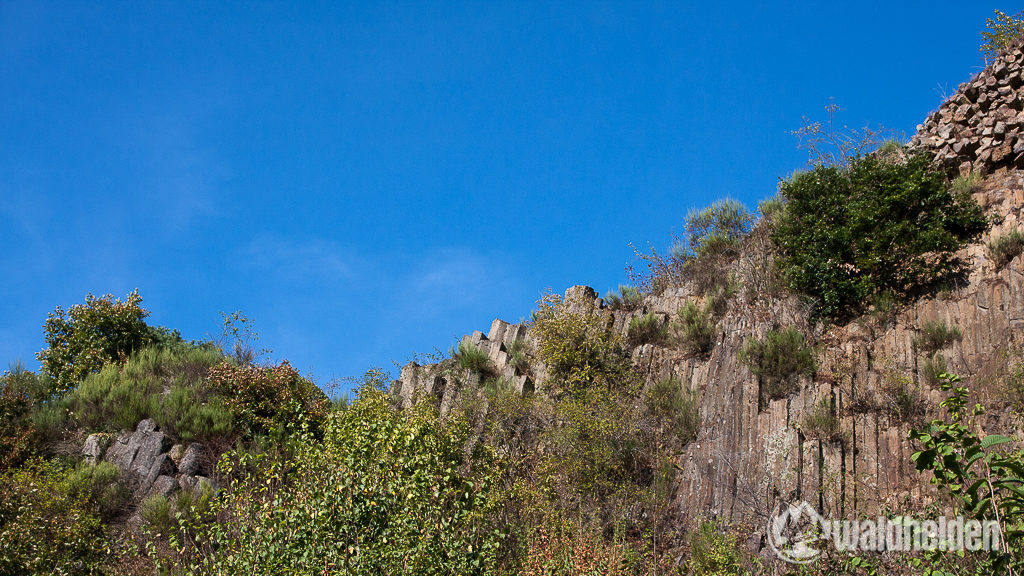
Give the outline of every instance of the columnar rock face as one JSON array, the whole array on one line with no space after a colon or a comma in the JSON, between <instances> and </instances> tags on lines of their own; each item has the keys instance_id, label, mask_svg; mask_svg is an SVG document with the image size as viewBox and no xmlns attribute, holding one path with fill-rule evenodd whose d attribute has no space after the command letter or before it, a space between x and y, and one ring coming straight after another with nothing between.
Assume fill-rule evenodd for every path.
<instances>
[{"instance_id":1,"label":"columnar rock face","mask_svg":"<svg viewBox=\"0 0 1024 576\"><path fill-rule=\"evenodd\" d=\"M1021 89L1024 85L1024 51L1020 42L997 57L996 61L971 80L961 85L956 93L948 100L921 125L911 144L934 151L940 163L950 169L958 169L963 176L972 171L987 173L1024 166L1024 94Z\"/></svg>"},{"instance_id":2,"label":"columnar rock face","mask_svg":"<svg viewBox=\"0 0 1024 576\"><path fill-rule=\"evenodd\" d=\"M873 515L882 510L915 510L936 497L927 477L916 473L911 457L915 449L907 437L911 424L942 415L938 405L944 395L926 373L937 365L963 376L974 398L991 409L978 423L984 430L1021 434L1019 420L1010 412L1001 380L1021 352L1024 323L1024 268L1019 255L1001 267L989 259L985 243L1020 227L1024 195L1024 168L1023 53L1019 44L961 89L923 125L912 143L933 150L947 167L990 174L974 196L995 224L987 234L958 254L968 265L969 273L960 284L907 305L890 318L869 315L841 327L813 325L798 297L776 297L741 288L717 324L714 346L707 358L686 355L679 346L642 345L633 351L633 359L650 384L669 376L699 393L702 426L697 438L678 455L674 503L681 518L720 517L761 526L779 502L805 500L829 517ZM816 345L817 374L800 379L798 389L787 397L762 404L758 380L737 355L745 339L790 326L805 332ZM607 315L609 327L625 336L631 318L650 312L674 317L684 303L701 298L686 285L646 299L637 311L609 310L590 287L573 287L567 291L564 305ZM450 408L456 386L443 365L408 365L392 389L406 406L425 394L436 396L444 409ZM487 350L500 373L519 378L526 376L508 362L507 348L511 342L531 340L527 327L495 321L486 337L479 331L464 339ZM752 235L733 271L747 288L761 285L752 277L771 257ZM962 336L936 352L921 350L918 343L923 324L938 320L957 328ZM818 439L805 423L809 413L823 401L834 407L840 428L837 437ZM530 367L539 391L545 385L542 365Z\"/></svg>"}]
</instances>

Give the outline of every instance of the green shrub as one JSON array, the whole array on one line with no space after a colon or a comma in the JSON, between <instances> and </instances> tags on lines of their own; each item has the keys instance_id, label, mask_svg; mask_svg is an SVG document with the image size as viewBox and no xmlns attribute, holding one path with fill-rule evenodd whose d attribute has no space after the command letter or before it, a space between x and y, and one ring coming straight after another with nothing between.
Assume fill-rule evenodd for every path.
<instances>
[{"instance_id":1,"label":"green shrub","mask_svg":"<svg viewBox=\"0 0 1024 576\"><path fill-rule=\"evenodd\" d=\"M619 336L611 331L606 319L584 303L563 302L558 295L548 294L540 302L530 329L537 342L537 358L547 366L549 373L548 389L557 395L563 393L576 393L592 387L616 388L634 386L638 383L625 344Z\"/></svg>"},{"instance_id":2,"label":"green shrub","mask_svg":"<svg viewBox=\"0 0 1024 576\"><path fill-rule=\"evenodd\" d=\"M94 466L83 462L76 466L70 476L70 484L75 494L83 496L89 501L102 519L109 520L118 516L124 512L131 499L131 494L120 480L120 471L118 467L108 462L100 462Z\"/></svg>"},{"instance_id":3,"label":"green shrub","mask_svg":"<svg viewBox=\"0 0 1024 576\"><path fill-rule=\"evenodd\" d=\"M92 511L86 494L74 489L67 470L52 462L31 460L22 467L0 474L0 551L0 574L37 575L102 575L107 543L100 520Z\"/></svg>"},{"instance_id":4,"label":"green shrub","mask_svg":"<svg viewBox=\"0 0 1024 576\"><path fill-rule=\"evenodd\" d=\"M637 347L645 344L664 345L668 338L668 327L662 316L653 312L648 312L646 315L631 318L627 334L627 342L630 347Z\"/></svg>"},{"instance_id":5,"label":"green shrub","mask_svg":"<svg viewBox=\"0 0 1024 576\"><path fill-rule=\"evenodd\" d=\"M916 385L907 377L901 375L890 374L883 380L880 391L881 409L895 422L902 422L918 426L926 413L926 402L920 386Z\"/></svg>"},{"instance_id":6,"label":"green shrub","mask_svg":"<svg viewBox=\"0 0 1024 576\"><path fill-rule=\"evenodd\" d=\"M206 555L169 559L169 564L187 563L194 572L206 574L319 574L323 572L354 574L485 575L494 563L497 526L489 525L484 515L492 494L487 451L467 455L464 449L470 431L464 422L452 417L442 422L435 410L425 402L403 411L394 410L386 393L364 388L346 412L332 413L325 423L323 438L299 437L294 456L285 467L268 461L221 499L221 514L227 523L222 529L202 530L195 536L198 546L179 548L206 551Z\"/></svg>"},{"instance_id":7,"label":"green shrub","mask_svg":"<svg viewBox=\"0 0 1024 576\"><path fill-rule=\"evenodd\" d=\"M160 426L173 434L183 433L190 438L204 436L201 415L210 415L219 405L214 393L204 382L210 368L222 362L223 357L218 350L182 344L170 347L148 347L134 354L122 365L113 364L106 366L97 373L88 375L80 385L52 407L47 407L39 416L50 422L70 412L73 424L91 431L105 430L134 429L137 423L144 418L154 418ZM222 423L223 415L215 420Z\"/></svg>"},{"instance_id":8,"label":"green shrub","mask_svg":"<svg viewBox=\"0 0 1024 576\"><path fill-rule=\"evenodd\" d=\"M197 402L197 394L192 389L177 387L164 394L154 417L162 430L184 441L199 440L206 440L231 436L234 430L234 421L233 416L222 399L214 397L204 402Z\"/></svg>"},{"instance_id":9,"label":"green shrub","mask_svg":"<svg viewBox=\"0 0 1024 576\"><path fill-rule=\"evenodd\" d=\"M507 353L509 363L521 374L528 374L530 370L530 364L532 353L529 340L524 339L517 339L507 344Z\"/></svg>"},{"instance_id":10,"label":"green shrub","mask_svg":"<svg viewBox=\"0 0 1024 576\"><path fill-rule=\"evenodd\" d=\"M764 339L747 338L739 352L739 357L759 379L762 404L788 396L797 389L796 377L813 373L815 369L815 365L813 349L806 345L804 334L792 327L781 330L773 330L767 333Z\"/></svg>"},{"instance_id":11,"label":"green shrub","mask_svg":"<svg viewBox=\"0 0 1024 576\"><path fill-rule=\"evenodd\" d=\"M0 472L10 467L16 466L31 454L35 448L33 440L36 428L31 417L32 411L38 402L47 395L48 385L47 380L25 369L20 362L15 362L0 378Z\"/></svg>"},{"instance_id":12,"label":"green shrub","mask_svg":"<svg viewBox=\"0 0 1024 576\"><path fill-rule=\"evenodd\" d=\"M304 423L318 429L331 411L331 400L316 385L300 375L286 360L276 366L239 366L226 361L209 369L207 382L210 390L219 397L223 405L232 416L236 430L250 437L258 435L284 432L286 428Z\"/></svg>"},{"instance_id":13,"label":"green shrub","mask_svg":"<svg viewBox=\"0 0 1024 576\"><path fill-rule=\"evenodd\" d=\"M140 504L140 515L151 527L154 531L160 534L165 535L169 534L174 525L170 502L167 497L161 494L154 494L144 499Z\"/></svg>"},{"instance_id":14,"label":"green shrub","mask_svg":"<svg viewBox=\"0 0 1024 576\"><path fill-rule=\"evenodd\" d=\"M49 316L44 325L47 348L37 354L44 371L52 377L53 394L62 395L73 388L90 373L97 372L106 365L127 359L130 354L150 343L153 333L143 320L150 313L140 306L142 299L135 290L127 296L123 302L109 294L99 297L87 294L85 304L74 305L66 312L59 306Z\"/></svg>"},{"instance_id":15,"label":"green shrub","mask_svg":"<svg viewBox=\"0 0 1024 576\"><path fill-rule=\"evenodd\" d=\"M471 372L486 374L492 373L494 370L493 364L486 351L475 345L467 341L463 340L458 345L458 349L454 357L459 366Z\"/></svg>"},{"instance_id":16,"label":"green shrub","mask_svg":"<svg viewBox=\"0 0 1024 576\"><path fill-rule=\"evenodd\" d=\"M924 384L931 386L938 384L941 375L947 372L947 364L943 355L939 352L935 352L932 356L925 357L919 361L919 372L921 380Z\"/></svg>"},{"instance_id":17,"label":"green shrub","mask_svg":"<svg viewBox=\"0 0 1024 576\"><path fill-rule=\"evenodd\" d=\"M933 321L925 321L920 328L920 333L915 339L915 345L922 351L928 353L938 350L955 341L960 340L962 336L960 330L955 326L949 326L944 321L938 320Z\"/></svg>"},{"instance_id":18,"label":"green shrub","mask_svg":"<svg viewBox=\"0 0 1024 576\"><path fill-rule=\"evenodd\" d=\"M780 191L786 200L786 209L775 221L774 240L780 251L780 264L792 288L811 296L816 300L815 315L834 320L842 320L858 314L874 295L888 290L903 297L948 277L961 269L954 252L985 230L988 224L979 205L967 194L953 192L946 185L944 176L931 166L931 157L918 152L897 163L872 155L850 158L848 168L818 164L811 171L797 174L780 184Z\"/></svg>"},{"instance_id":19,"label":"green shrub","mask_svg":"<svg viewBox=\"0 0 1024 576\"><path fill-rule=\"evenodd\" d=\"M639 308L642 303L643 296L640 290L636 287L624 285L620 285L618 293L610 292L606 295L605 300L607 306L613 310L631 311Z\"/></svg>"},{"instance_id":20,"label":"green shrub","mask_svg":"<svg viewBox=\"0 0 1024 576\"><path fill-rule=\"evenodd\" d=\"M1015 229L1010 232L993 239L988 244L988 251L990 257L997 268L1001 268L1007 264L1024 250L1024 234L1019 229Z\"/></svg>"},{"instance_id":21,"label":"green shrub","mask_svg":"<svg viewBox=\"0 0 1024 576\"><path fill-rule=\"evenodd\" d=\"M690 552L689 565L694 574L702 576L739 576L744 573L743 566L743 556L735 536L727 532L718 523L706 521L701 521L697 530L693 532L690 538Z\"/></svg>"},{"instance_id":22,"label":"green shrub","mask_svg":"<svg viewBox=\"0 0 1024 576\"><path fill-rule=\"evenodd\" d=\"M822 398L804 417L801 423L802 431L807 438L816 439L826 442L841 443L846 440L841 428L839 419L836 414L829 398Z\"/></svg>"},{"instance_id":23,"label":"green shrub","mask_svg":"<svg viewBox=\"0 0 1024 576\"><path fill-rule=\"evenodd\" d=\"M688 302L679 310L678 321L673 324L673 329L680 339L684 350L693 355L705 356L710 352L714 345L717 323L709 299L708 305L702 307L693 302Z\"/></svg>"},{"instance_id":24,"label":"green shrub","mask_svg":"<svg viewBox=\"0 0 1024 576\"><path fill-rule=\"evenodd\" d=\"M1004 50L1021 37L1024 33L1024 14L1019 13L1013 16L1008 15L996 9L994 19L986 19L986 30L980 33L984 41L979 50L985 55L986 60L993 60Z\"/></svg>"},{"instance_id":25,"label":"green shrub","mask_svg":"<svg viewBox=\"0 0 1024 576\"><path fill-rule=\"evenodd\" d=\"M659 381L652 386L648 392L646 401L649 412L683 445L690 443L696 439L700 428L701 419L699 409L699 399L697 391L686 388L677 379L667 378Z\"/></svg>"},{"instance_id":26,"label":"green shrub","mask_svg":"<svg viewBox=\"0 0 1024 576\"><path fill-rule=\"evenodd\" d=\"M962 175L957 175L954 179L952 185L953 192L957 194L971 194L977 191L981 186L983 179L980 172L972 171L966 177Z\"/></svg>"}]
</instances>

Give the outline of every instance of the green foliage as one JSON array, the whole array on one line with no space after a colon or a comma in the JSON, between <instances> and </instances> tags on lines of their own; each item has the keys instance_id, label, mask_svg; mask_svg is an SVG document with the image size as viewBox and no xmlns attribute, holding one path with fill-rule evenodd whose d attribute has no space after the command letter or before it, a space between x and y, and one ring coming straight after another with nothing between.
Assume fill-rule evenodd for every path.
<instances>
[{"instance_id":1,"label":"green foliage","mask_svg":"<svg viewBox=\"0 0 1024 576\"><path fill-rule=\"evenodd\" d=\"M748 234L753 223L753 217L742 203L728 198L715 202L702 210L691 210L686 219L687 246L694 256L699 257L710 255L718 255L734 251L738 248L743 238Z\"/></svg>"},{"instance_id":2,"label":"green foliage","mask_svg":"<svg viewBox=\"0 0 1024 576\"><path fill-rule=\"evenodd\" d=\"M531 332L536 338L538 359L548 366L551 390L555 394L580 392L593 387L615 388L626 386L635 386L637 382L625 344L620 337L609 329L607 319L585 303L563 302L558 295L549 294L543 297L534 315Z\"/></svg>"},{"instance_id":3,"label":"green foliage","mask_svg":"<svg viewBox=\"0 0 1024 576\"><path fill-rule=\"evenodd\" d=\"M131 494L120 480L120 469L108 462L101 462L95 465L81 463L70 473L69 482L73 493L80 496L84 496L92 505L101 518L108 521L123 513L131 500Z\"/></svg>"},{"instance_id":4,"label":"green foliage","mask_svg":"<svg viewBox=\"0 0 1024 576\"><path fill-rule=\"evenodd\" d=\"M977 191L981 186L983 179L980 172L972 171L966 177L962 175L957 175L954 179L952 185L952 189L955 194L971 194Z\"/></svg>"},{"instance_id":5,"label":"green foliage","mask_svg":"<svg viewBox=\"0 0 1024 576\"><path fill-rule=\"evenodd\" d=\"M0 378L0 471L17 465L30 455L34 449L33 440L35 429L31 416L34 406L47 395L49 387L48 380L25 369L18 361L11 366Z\"/></svg>"},{"instance_id":6,"label":"green foliage","mask_svg":"<svg viewBox=\"0 0 1024 576\"><path fill-rule=\"evenodd\" d=\"M92 511L86 494L74 486L73 479L66 470L54 463L36 460L0 475L0 574L37 575L84 575L101 574L105 556L105 538L100 520Z\"/></svg>"},{"instance_id":7,"label":"green foliage","mask_svg":"<svg viewBox=\"0 0 1024 576\"><path fill-rule=\"evenodd\" d=\"M207 386L205 379L211 368L224 360L221 353L213 348L182 344L169 347L148 347L134 354L123 365L109 364L97 373L88 375L82 383L65 397L41 412L40 417L52 420L61 418L68 419L76 426L92 431L103 430L134 429L137 423L144 418L154 418L162 429L183 440L231 435L231 416L214 390ZM56 426L51 421L47 427Z\"/></svg>"},{"instance_id":8,"label":"green foliage","mask_svg":"<svg viewBox=\"0 0 1024 576\"><path fill-rule=\"evenodd\" d=\"M950 326L941 320L935 320L933 321L925 321L920 328L920 333L915 339L915 345L922 351L928 353L933 352L942 348L953 342L961 339L962 335L960 330L955 326Z\"/></svg>"},{"instance_id":9,"label":"green foliage","mask_svg":"<svg viewBox=\"0 0 1024 576\"><path fill-rule=\"evenodd\" d=\"M1015 229L1007 233L995 238L987 244L990 257L997 268L1001 268L1007 264L1024 250L1024 233L1019 229Z\"/></svg>"},{"instance_id":10,"label":"green foliage","mask_svg":"<svg viewBox=\"0 0 1024 576\"><path fill-rule=\"evenodd\" d=\"M682 446L695 440L700 429L701 419L699 409L699 399L697 391L684 387L680 381L672 378L668 378L657 381L648 391L646 402L649 411Z\"/></svg>"},{"instance_id":11,"label":"green foliage","mask_svg":"<svg viewBox=\"0 0 1024 576\"><path fill-rule=\"evenodd\" d=\"M642 303L643 297L642 292L636 287L625 285L619 285L618 293L610 292L605 296L605 302L611 310L616 310L631 311L639 308Z\"/></svg>"},{"instance_id":12,"label":"green foliage","mask_svg":"<svg viewBox=\"0 0 1024 576\"><path fill-rule=\"evenodd\" d=\"M507 344L508 362L521 374L529 374L532 352L529 339L517 339Z\"/></svg>"},{"instance_id":13,"label":"green foliage","mask_svg":"<svg viewBox=\"0 0 1024 576\"><path fill-rule=\"evenodd\" d=\"M817 316L841 321L857 314L874 295L888 291L903 297L948 277L960 269L954 252L986 229L987 223L981 209L968 194L952 192L946 185L944 176L932 167L930 157L918 152L901 161L886 160L874 155L851 157L847 168L818 164L811 171L797 174L780 184L780 191L786 200L786 209L775 221L774 240L781 252L781 266L793 289L806 293L815 299Z\"/></svg>"},{"instance_id":14,"label":"green foliage","mask_svg":"<svg viewBox=\"0 0 1024 576\"><path fill-rule=\"evenodd\" d=\"M331 410L331 401L316 385L300 375L286 360L276 366L239 366L229 362L224 362L209 369L207 384L210 390L220 398L223 405L233 417L237 429L245 435L277 434L304 421L317 430Z\"/></svg>"},{"instance_id":15,"label":"green foliage","mask_svg":"<svg viewBox=\"0 0 1024 576\"><path fill-rule=\"evenodd\" d=\"M739 357L758 378L760 386L761 403L786 397L795 391L797 387L796 377L813 373L816 368L813 349L807 345L803 334L795 328L790 327L785 329L769 331L763 339L747 338L739 352Z\"/></svg>"},{"instance_id":16,"label":"green foliage","mask_svg":"<svg viewBox=\"0 0 1024 576\"><path fill-rule=\"evenodd\" d=\"M922 382L927 385L932 386L938 384L942 374L947 372L947 364L943 355L939 351L920 360L919 365L919 372Z\"/></svg>"},{"instance_id":17,"label":"green foliage","mask_svg":"<svg viewBox=\"0 0 1024 576\"><path fill-rule=\"evenodd\" d=\"M630 321L627 333L627 342L629 346L634 348L646 344L651 344L662 346L666 344L668 337L668 326L662 316L653 312L649 312L642 316L633 317Z\"/></svg>"},{"instance_id":18,"label":"green foliage","mask_svg":"<svg viewBox=\"0 0 1024 576\"><path fill-rule=\"evenodd\" d=\"M228 519L228 526L217 525L197 536L199 555L171 560L187 562L186 574L308 574L336 573L370 575L406 573L468 575L486 573L495 556L495 531L485 520L491 490L487 454L479 451L467 459L464 447L469 431L464 422L439 420L437 412L424 402L405 412L394 411L385 392L365 388L347 411L329 415L322 440L307 435L296 442L294 458L285 466L267 461L225 496L221 513Z\"/></svg>"},{"instance_id":19,"label":"green foliage","mask_svg":"<svg viewBox=\"0 0 1024 576\"><path fill-rule=\"evenodd\" d=\"M833 407L831 399L826 397L821 399L804 417L801 423L801 430L806 437L832 443L842 443L847 440L841 429L840 422Z\"/></svg>"},{"instance_id":20,"label":"green foliage","mask_svg":"<svg viewBox=\"0 0 1024 576\"><path fill-rule=\"evenodd\" d=\"M73 388L90 373L97 372L106 365L124 360L133 352L142 348L151 341L153 333L143 320L149 312L141 307L142 300L137 291L133 291L122 301L109 294L99 297L87 294L85 304L74 305L66 312L59 306L49 316L44 325L47 348L37 354L44 371L52 377L52 393L62 395Z\"/></svg>"},{"instance_id":21,"label":"green foliage","mask_svg":"<svg viewBox=\"0 0 1024 576\"><path fill-rule=\"evenodd\" d=\"M986 60L993 60L1004 50L1021 37L1024 33L1024 14L1019 13L1013 16L1008 15L996 9L994 18L986 19L986 30L980 33L984 41L980 47L980 51L985 55Z\"/></svg>"},{"instance_id":22,"label":"green foliage","mask_svg":"<svg viewBox=\"0 0 1024 576\"><path fill-rule=\"evenodd\" d=\"M483 374L488 374L494 372L494 366L486 351L468 341L463 340L458 345L458 349L454 357L459 366L471 372Z\"/></svg>"},{"instance_id":23,"label":"green foliage","mask_svg":"<svg viewBox=\"0 0 1024 576\"><path fill-rule=\"evenodd\" d=\"M744 573L743 566L743 557L735 536L727 532L715 522L702 521L697 529L690 538L690 553L689 564L694 574L702 576L739 576Z\"/></svg>"},{"instance_id":24,"label":"green foliage","mask_svg":"<svg viewBox=\"0 0 1024 576\"><path fill-rule=\"evenodd\" d=\"M920 386L915 384L908 378L902 375L890 374L883 380L880 388L881 402L881 409L896 423L900 422L917 425L924 416L926 411L926 403Z\"/></svg>"},{"instance_id":25,"label":"green foliage","mask_svg":"<svg viewBox=\"0 0 1024 576\"><path fill-rule=\"evenodd\" d=\"M706 356L714 346L717 325L716 314L712 308L713 302L709 299L703 307L691 301L687 302L679 311L677 320L673 325L673 329L680 339L682 346L688 353L699 356Z\"/></svg>"},{"instance_id":26,"label":"green foliage","mask_svg":"<svg viewBox=\"0 0 1024 576\"><path fill-rule=\"evenodd\" d=\"M140 504L140 514L145 521L159 534L168 534L172 528L174 521L172 517L171 504L167 497L161 494L154 494L144 499Z\"/></svg>"},{"instance_id":27,"label":"green foliage","mask_svg":"<svg viewBox=\"0 0 1024 576\"><path fill-rule=\"evenodd\" d=\"M911 455L918 471L932 472L931 482L952 498L959 513L978 520L996 520L1000 527L1004 545L993 551L976 553L983 556L984 574L1016 574L1024 570L1024 558L1021 554L1024 537L1024 489L1020 486L1024 474L1024 452L1019 449L1005 449L1013 439L995 434L979 436L972 418L985 412L981 404L968 411L967 404L968 389L958 385L961 380L957 375L943 374L941 387L952 394L940 404L947 412L947 420L933 420L926 428L912 430L909 437L920 444L921 450ZM929 558L934 561L938 555L933 553Z\"/></svg>"}]
</instances>

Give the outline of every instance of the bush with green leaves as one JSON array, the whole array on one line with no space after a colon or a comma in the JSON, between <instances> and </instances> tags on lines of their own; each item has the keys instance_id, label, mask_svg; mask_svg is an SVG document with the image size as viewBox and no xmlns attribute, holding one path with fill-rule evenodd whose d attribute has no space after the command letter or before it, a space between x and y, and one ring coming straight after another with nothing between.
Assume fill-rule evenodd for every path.
<instances>
[{"instance_id":1,"label":"bush with green leaves","mask_svg":"<svg viewBox=\"0 0 1024 576\"><path fill-rule=\"evenodd\" d=\"M57 411L73 425L91 431L133 429L144 418L154 418L163 430L182 440L228 436L233 432L232 417L219 393L207 385L206 378L211 368L223 362L222 353L214 348L181 343L170 347L148 347L132 355L123 365L109 364L97 373L88 375L82 383L65 397L54 402L48 411Z\"/></svg>"},{"instance_id":2,"label":"bush with green leaves","mask_svg":"<svg viewBox=\"0 0 1024 576\"><path fill-rule=\"evenodd\" d=\"M952 343L961 339L962 335L958 327L948 325L945 321L939 320L930 320L924 322L920 328L920 332L914 342L918 349L924 352L929 353L939 350Z\"/></svg>"},{"instance_id":3,"label":"bush with green leaves","mask_svg":"<svg viewBox=\"0 0 1024 576\"><path fill-rule=\"evenodd\" d=\"M490 457L485 450L468 455L463 451L470 431L465 423L452 418L442 421L433 407L424 402L402 412L394 410L385 392L364 388L346 412L331 414L324 426L323 439L307 434L294 437L294 456L286 463L268 461L256 468L256 473L239 481L222 499L220 514L227 522L198 528L193 547L173 540L175 550L186 550L184 557L170 558L169 563L183 562L185 574L276 574L317 575L325 572L370 575L388 574L459 575L485 574L494 562L500 527L490 524L485 516L491 504Z\"/></svg>"},{"instance_id":4,"label":"bush with green leaves","mask_svg":"<svg viewBox=\"0 0 1024 576\"><path fill-rule=\"evenodd\" d=\"M457 351L453 356L459 366L471 372L482 374L489 374L494 372L494 366L487 352L478 346L468 341L464 340L459 342Z\"/></svg>"},{"instance_id":5,"label":"bush with green leaves","mask_svg":"<svg viewBox=\"0 0 1024 576\"><path fill-rule=\"evenodd\" d=\"M717 325L716 314L713 308L713 302L710 300L701 306L694 302L689 301L680 308L677 321L673 323L673 330L680 340L685 351L696 356L706 356L713 349Z\"/></svg>"},{"instance_id":6,"label":"bush with green leaves","mask_svg":"<svg viewBox=\"0 0 1024 576\"><path fill-rule=\"evenodd\" d=\"M668 337L668 325L662 316L653 312L648 312L647 314L640 316L633 317L630 321L627 333L627 342L630 347L637 347L646 344L652 344L661 346L666 344Z\"/></svg>"},{"instance_id":7,"label":"bush with green leaves","mask_svg":"<svg viewBox=\"0 0 1024 576\"><path fill-rule=\"evenodd\" d=\"M816 368L813 348L807 345L804 334L792 326L781 330L770 330L763 339L748 337L739 352L739 357L758 378L762 406L768 401L784 398L797 390L797 380L799 376L812 374Z\"/></svg>"},{"instance_id":8,"label":"bush with green leaves","mask_svg":"<svg viewBox=\"0 0 1024 576\"><path fill-rule=\"evenodd\" d=\"M987 246L989 255L996 267L997 268L1002 268L1014 258L1019 255L1024 251L1024 233L1019 229L1014 229L1008 233L1000 235L989 242Z\"/></svg>"},{"instance_id":9,"label":"bush with green leaves","mask_svg":"<svg viewBox=\"0 0 1024 576\"><path fill-rule=\"evenodd\" d=\"M820 164L781 183L780 190L786 201L784 210L775 220L774 240L780 251L780 263L792 289L810 295L815 301L815 315L833 320L845 320L859 313L874 296L887 290L904 298L954 275L962 268L954 252L979 235L988 225L980 206L968 194L953 192L926 153L913 153L904 160L892 160L873 155L852 157L846 167Z\"/></svg>"},{"instance_id":10,"label":"bush with green leaves","mask_svg":"<svg viewBox=\"0 0 1024 576\"><path fill-rule=\"evenodd\" d=\"M536 339L536 357L547 366L549 373L548 383L550 393L557 395L567 393L577 393L593 387L616 388L636 386L638 382L624 341L610 329L608 319L586 303L562 302L560 295L548 294L541 299L530 328L531 333Z\"/></svg>"},{"instance_id":11,"label":"bush with green leaves","mask_svg":"<svg viewBox=\"0 0 1024 576\"><path fill-rule=\"evenodd\" d=\"M17 465L30 455L35 448L34 436L36 431L32 417L32 413L42 399L48 394L49 384L46 378L27 370L18 362L10 366L9 370L0 375L0 471Z\"/></svg>"},{"instance_id":12,"label":"bush with green leaves","mask_svg":"<svg viewBox=\"0 0 1024 576\"><path fill-rule=\"evenodd\" d=\"M1019 574L1024 572L1024 491L1021 480L1024 476L1024 451L1011 447L1012 438L997 434L980 435L974 430L981 430L973 420L985 412L981 405L968 409L968 390L960 385L961 379L956 375L942 374L942 388L951 395L940 404L947 411L947 419L933 420L927 426L912 430L909 437L922 448L911 456L918 471L931 473L930 481L951 498L955 508L954 513L982 521L989 520L997 522L1000 528L1002 545L993 550L973 553L981 558L983 568L977 574ZM942 559L938 550L926 554L926 560L938 565Z\"/></svg>"},{"instance_id":13,"label":"bush with green leaves","mask_svg":"<svg viewBox=\"0 0 1024 576\"><path fill-rule=\"evenodd\" d=\"M46 348L37 354L44 371L52 377L53 393L59 396L69 391L89 374L96 372L108 364L126 360L130 354L153 341L154 333L144 320L149 312L141 307L142 300L137 291L133 291L122 301L109 294L99 297L87 294L85 303L71 306L66 312L59 306L49 316L44 325Z\"/></svg>"},{"instance_id":14,"label":"bush with green leaves","mask_svg":"<svg viewBox=\"0 0 1024 576\"><path fill-rule=\"evenodd\" d=\"M0 474L0 574L35 575L96 575L104 573L107 543L100 517L93 511L86 492L78 489L67 469L53 462L32 459L23 466Z\"/></svg>"},{"instance_id":15,"label":"bush with green leaves","mask_svg":"<svg viewBox=\"0 0 1024 576\"><path fill-rule=\"evenodd\" d=\"M736 536L726 531L720 524L710 521L701 521L698 527L690 537L690 544L689 565L694 574L702 576L740 576L745 573L744 566L744 558Z\"/></svg>"},{"instance_id":16,"label":"bush with green leaves","mask_svg":"<svg viewBox=\"0 0 1024 576\"><path fill-rule=\"evenodd\" d=\"M1011 16L996 9L994 18L986 19L986 30L981 32L982 37L984 41L980 47L980 51L985 55L986 61L995 59L1003 51L1024 35L1024 12Z\"/></svg>"},{"instance_id":17,"label":"bush with green leaves","mask_svg":"<svg viewBox=\"0 0 1024 576\"><path fill-rule=\"evenodd\" d=\"M640 307L643 300L643 294L638 288L626 285L619 285L618 292L609 292L604 299L606 304L610 309L615 310L631 311Z\"/></svg>"},{"instance_id":18,"label":"bush with green leaves","mask_svg":"<svg viewBox=\"0 0 1024 576\"><path fill-rule=\"evenodd\" d=\"M666 378L658 381L651 386L647 393L646 403L647 409L665 431L682 445L688 444L696 439L700 428L701 421L698 391L683 386L679 380L672 378Z\"/></svg>"},{"instance_id":19,"label":"bush with green leaves","mask_svg":"<svg viewBox=\"0 0 1024 576\"><path fill-rule=\"evenodd\" d=\"M801 431L807 438L819 440L823 442L840 443L845 442L846 438L842 431L839 419L830 398L825 397L815 404L811 410L806 413L801 422Z\"/></svg>"}]
</instances>

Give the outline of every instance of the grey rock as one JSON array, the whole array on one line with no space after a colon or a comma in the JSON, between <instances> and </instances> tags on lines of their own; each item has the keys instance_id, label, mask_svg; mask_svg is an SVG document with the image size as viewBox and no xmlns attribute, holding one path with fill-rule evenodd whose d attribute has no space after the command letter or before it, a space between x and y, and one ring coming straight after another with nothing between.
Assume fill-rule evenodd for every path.
<instances>
[{"instance_id":1,"label":"grey rock","mask_svg":"<svg viewBox=\"0 0 1024 576\"><path fill-rule=\"evenodd\" d=\"M182 474L189 476L205 474L210 472L206 469L204 451L202 445L195 443L191 443L188 447L178 463L178 471Z\"/></svg>"},{"instance_id":2,"label":"grey rock","mask_svg":"<svg viewBox=\"0 0 1024 576\"><path fill-rule=\"evenodd\" d=\"M102 460L105 453L111 442L111 437L106 434L90 434L87 438L83 446L82 452L86 462L92 465L98 464Z\"/></svg>"},{"instance_id":3,"label":"grey rock","mask_svg":"<svg viewBox=\"0 0 1024 576\"><path fill-rule=\"evenodd\" d=\"M146 492L146 497L156 495L168 497L178 490L179 485L173 476L166 475L159 475L152 483Z\"/></svg>"}]
</instances>

